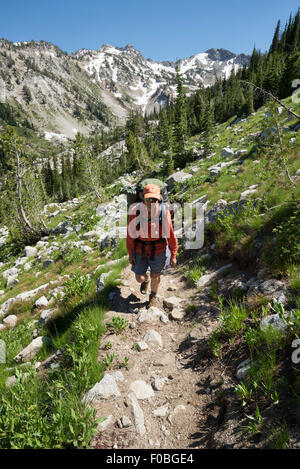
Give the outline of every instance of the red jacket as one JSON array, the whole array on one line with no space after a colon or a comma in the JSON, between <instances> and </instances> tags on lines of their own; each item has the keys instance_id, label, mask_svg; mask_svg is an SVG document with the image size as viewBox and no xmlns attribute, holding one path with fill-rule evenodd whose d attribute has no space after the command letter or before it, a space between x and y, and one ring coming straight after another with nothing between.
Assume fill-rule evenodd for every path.
<instances>
[{"instance_id":1,"label":"red jacket","mask_svg":"<svg viewBox=\"0 0 300 469\"><path fill-rule=\"evenodd\" d=\"M135 242L136 237L145 241L149 241L166 238L171 254L171 258L176 258L177 246L177 242L172 225L170 213L165 206L162 213L162 222L159 224L159 215L161 211L159 204L156 204L152 219L153 220L148 220L148 211L146 205L143 203L136 203L130 207L128 224L127 229L127 248L129 255L133 255L134 251L138 254L142 256L142 249L144 246L146 258L151 256L151 245L143 245L139 242ZM155 244L155 256L163 252L166 248L166 244L159 242ZM140 214L136 212L140 209Z\"/></svg>"}]
</instances>

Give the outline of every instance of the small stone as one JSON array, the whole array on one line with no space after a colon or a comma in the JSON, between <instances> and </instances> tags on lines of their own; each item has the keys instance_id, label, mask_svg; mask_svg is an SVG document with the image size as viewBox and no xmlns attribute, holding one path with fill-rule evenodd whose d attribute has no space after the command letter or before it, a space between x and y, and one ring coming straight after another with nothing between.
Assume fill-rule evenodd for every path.
<instances>
[{"instance_id":1,"label":"small stone","mask_svg":"<svg viewBox=\"0 0 300 469\"><path fill-rule=\"evenodd\" d=\"M159 391L162 390L165 384L166 380L164 378L160 378L156 377L151 384L152 384L152 386L155 391Z\"/></svg>"},{"instance_id":2,"label":"small stone","mask_svg":"<svg viewBox=\"0 0 300 469\"><path fill-rule=\"evenodd\" d=\"M170 316L173 320L179 320L177 321L183 320L183 319L185 316L185 311L182 309L177 307L171 311Z\"/></svg>"},{"instance_id":3,"label":"small stone","mask_svg":"<svg viewBox=\"0 0 300 469\"><path fill-rule=\"evenodd\" d=\"M162 342L162 338L160 334L154 330L151 330L144 336L143 341L147 343L153 343L158 345L162 347L163 346Z\"/></svg>"},{"instance_id":4,"label":"small stone","mask_svg":"<svg viewBox=\"0 0 300 469\"><path fill-rule=\"evenodd\" d=\"M37 254L37 248L29 246L26 246L24 249L23 255L28 258L31 257L35 257Z\"/></svg>"},{"instance_id":5,"label":"small stone","mask_svg":"<svg viewBox=\"0 0 300 469\"><path fill-rule=\"evenodd\" d=\"M147 346L146 342L142 341L138 341L140 342L137 342L137 348L139 351L143 351L148 349L148 344Z\"/></svg>"},{"instance_id":6,"label":"small stone","mask_svg":"<svg viewBox=\"0 0 300 469\"><path fill-rule=\"evenodd\" d=\"M108 427L113 421L113 415L109 415L105 420L98 425L98 431L105 431Z\"/></svg>"},{"instance_id":7,"label":"small stone","mask_svg":"<svg viewBox=\"0 0 300 469\"><path fill-rule=\"evenodd\" d=\"M132 424L132 423L129 417L127 416L122 416L121 419L120 418L123 428L127 428L133 425Z\"/></svg>"},{"instance_id":8,"label":"small stone","mask_svg":"<svg viewBox=\"0 0 300 469\"><path fill-rule=\"evenodd\" d=\"M83 396L82 402L95 404L103 399L113 399L120 396L120 392L116 382L115 378L107 373L106 372L100 382L96 383L93 388L92 388Z\"/></svg>"},{"instance_id":9,"label":"small stone","mask_svg":"<svg viewBox=\"0 0 300 469\"><path fill-rule=\"evenodd\" d=\"M173 296L168 298L167 298L163 301L164 307L168 308L172 310L177 307L182 303L183 299L179 298L175 296Z\"/></svg>"},{"instance_id":10,"label":"small stone","mask_svg":"<svg viewBox=\"0 0 300 469\"><path fill-rule=\"evenodd\" d=\"M167 419L170 423L174 423L174 420L176 416L179 412L181 412L185 410L185 406L183 405L180 405L176 406L172 413L169 415Z\"/></svg>"},{"instance_id":11,"label":"small stone","mask_svg":"<svg viewBox=\"0 0 300 469\"><path fill-rule=\"evenodd\" d=\"M45 307L48 306L48 302L49 303L46 297L44 296L40 297L35 303L34 306L37 308L41 307Z\"/></svg>"},{"instance_id":12,"label":"small stone","mask_svg":"<svg viewBox=\"0 0 300 469\"><path fill-rule=\"evenodd\" d=\"M155 396L153 389L152 388L152 387L142 380L139 380L132 382L130 386L130 390L133 391L137 399L147 399Z\"/></svg>"},{"instance_id":13,"label":"small stone","mask_svg":"<svg viewBox=\"0 0 300 469\"><path fill-rule=\"evenodd\" d=\"M10 328L14 328L17 324L17 320L18 322L17 316L13 315L9 315L3 320L3 324L7 327Z\"/></svg>"},{"instance_id":14,"label":"small stone","mask_svg":"<svg viewBox=\"0 0 300 469\"><path fill-rule=\"evenodd\" d=\"M17 382L17 378L14 376L10 376L12 377L8 377L5 383L5 387L7 388L12 386L16 384Z\"/></svg>"},{"instance_id":15,"label":"small stone","mask_svg":"<svg viewBox=\"0 0 300 469\"><path fill-rule=\"evenodd\" d=\"M167 402L166 404L158 408L153 410L152 413L154 416L159 417L165 417L167 414L169 410L169 405Z\"/></svg>"},{"instance_id":16,"label":"small stone","mask_svg":"<svg viewBox=\"0 0 300 469\"><path fill-rule=\"evenodd\" d=\"M135 396L133 393L130 393L127 398L128 404L130 408L133 418L135 426L137 431L140 436L144 436L146 432L146 429L144 423L144 414L140 406L139 405Z\"/></svg>"}]
</instances>

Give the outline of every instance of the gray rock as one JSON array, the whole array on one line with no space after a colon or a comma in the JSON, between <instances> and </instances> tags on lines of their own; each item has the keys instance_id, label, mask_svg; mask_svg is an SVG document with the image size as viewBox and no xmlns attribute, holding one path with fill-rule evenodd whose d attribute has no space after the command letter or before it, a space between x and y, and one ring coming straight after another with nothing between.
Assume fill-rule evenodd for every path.
<instances>
[{"instance_id":1,"label":"gray rock","mask_svg":"<svg viewBox=\"0 0 300 469\"><path fill-rule=\"evenodd\" d=\"M166 183L167 185L169 190L172 190L174 187L175 183L179 183L181 187L185 185L188 180L192 177L192 175L184 172L183 171L179 171L179 172L174 173L167 178Z\"/></svg>"},{"instance_id":2,"label":"gray rock","mask_svg":"<svg viewBox=\"0 0 300 469\"><path fill-rule=\"evenodd\" d=\"M28 258L33 257L35 257L37 254L37 248L35 247L27 246L24 248L23 255Z\"/></svg>"},{"instance_id":3,"label":"gray rock","mask_svg":"<svg viewBox=\"0 0 300 469\"><path fill-rule=\"evenodd\" d=\"M93 388L92 388L83 396L82 402L89 404L95 404L100 401L105 399L105 400L109 399L111 400L120 397L120 392L115 378L107 373L106 372L100 382L96 383Z\"/></svg>"},{"instance_id":4,"label":"gray rock","mask_svg":"<svg viewBox=\"0 0 300 469\"><path fill-rule=\"evenodd\" d=\"M197 287L200 288L205 286L212 282L213 280L219 276L224 272L232 267L232 264L227 264L216 271L210 274L206 274L201 277L198 281L197 283Z\"/></svg>"},{"instance_id":5,"label":"gray rock","mask_svg":"<svg viewBox=\"0 0 300 469\"><path fill-rule=\"evenodd\" d=\"M158 391L162 390L166 382L166 379L164 378L156 377L152 382L151 384L153 389L156 391Z\"/></svg>"},{"instance_id":6,"label":"gray rock","mask_svg":"<svg viewBox=\"0 0 300 469\"><path fill-rule=\"evenodd\" d=\"M167 402L166 404L156 409L152 410L152 414L157 417L164 417L168 414L169 410L169 405Z\"/></svg>"},{"instance_id":7,"label":"gray rock","mask_svg":"<svg viewBox=\"0 0 300 469\"><path fill-rule=\"evenodd\" d=\"M17 362L27 362L29 361L36 356L45 343L49 343L46 337L44 337L40 336L35 339L24 349L18 354L13 359Z\"/></svg>"},{"instance_id":8,"label":"gray rock","mask_svg":"<svg viewBox=\"0 0 300 469\"><path fill-rule=\"evenodd\" d=\"M249 189L245 191L240 194L240 198L241 200L246 199L247 199L248 196L253 194L257 192L257 189Z\"/></svg>"},{"instance_id":9,"label":"gray rock","mask_svg":"<svg viewBox=\"0 0 300 469\"><path fill-rule=\"evenodd\" d=\"M163 300L164 307L168 308L172 310L175 308L180 307L181 304L184 300L181 298L174 296L170 297L169 297Z\"/></svg>"},{"instance_id":10,"label":"gray rock","mask_svg":"<svg viewBox=\"0 0 300 469\"><path fill-rule=\"evenodd\" d=\"M128 416L122 416L120 420L121 420L121 423L123 428L127 428L131 426L132 426L132 422Z\"/></svg>"},{"instance_id":11,"label":"gray rock","mask_svg":"<svg viewBox=\"0 0 300 469\"><path fill-rule=\"evenodd\" d=\"M160 347L164 346L162 344L162 338L160 334L154 330L149 330L145 336L144 335L143 341L147 343L153 343L159 345Z\"/></svg>"},{"instance_id":12,"label":"gray rock","mask_svg":"<svg viewBox=\"0 0 300 469\"><path fill-rule=\"evenodd\" d=\"M16 384L17 382L17 378L14 376L10 376L12 377L8 377L5 383L5 387L8 388Z\"/></svg>"},{"instance_id":13,"label":"gray rock","mask_svg":"<svg viewBox=\"0 0 300 469\"><path fill-rule=\"evenodd\" d=\"M139 351L143 351L148 349L148 345L143 341L139 341L138 343L137 341L137 347Z\"/></svg>"},{"instance_id":14,"label":"gray rock","mask_svg":"<svg viewBox=\"0 0 300 469\"><path fill-rule=\"evenodd\" d=\"M179 321L180 321L181 319L182 321L186 314L184 309L177 307L173 309L170 314L171 319Z\"/></svg>"},{"instance_id":15,"label":"gray rock","mask_svg":"<svg viewBox=\"0 0 300 469\"><path fill-rule=\"evenodd\" d=\"M141 310L139 315L138 318L138 322L141 323L148 323L150 324L155 322L159 319L162 319L164 323L168 322L168 319L163 311L155 307L151 307L148 309L145 308Z\"/></svg>"},{"instance_id":16,"label":"gray rock","mask_svg":"<svg viewBox=\"0 0 300 469\"><path fill-rule=\"evenodd\" d=\"M97 282L97 292L100 293L105 287L105 280L108 276L111 273L109 272L105 273L102 273L99 278Z\"/></svg>"},{"instance_id":17,"label":"gray rock","mask_svg":"<svg viewBox=\"0 0 300 469\"><path fill-rule=\"evenodd\" d=\"M11 288L18 284L19 282L19 278L18 280L17 275L15 275L8 277L8 278L6 282L6 288L11 287Z\"/></svg>"},{"instance_id":18,"label":"gray rock","mask_svg":"<svg viewBox=\"0 0 300 469\"><path fill-rule=\"evenodd\" d=\"M46 297L44 296L41 297L35 302L34 307L38 308L43 307L49 306L48 305L49 303Z\"/></svg>"},{"instance_id":19,"label":"gray rock","mask_svg":"<svg viewBox=\"0 0 300 469\"><path fill-rule=\"evenodd\" d=\"M173 411L174 412L170 413L167 419L170 422L168 423L174 424L175 422L176 416L178 416L178 414L186 410L184 405L177 405Z\"/></svg>"},{"instance_id":20,"label":"gray rock","mask_svg":"<svg viewBox=\"0 0 300 469\"><path fill-rule=\"evenodd\" d=\"M260 329L265 330L270 327L271 327L280 331L285 331L288 327L285 323L282 318L280 318L279 314L274 314L266 316L261 320L260 325ZM288 318L291 317L291 313L288 312L284 315Z\"/></svg>"},{"instance_id":21,"label":"gray rock","mask_svg":"<svg viewBox=\"0 0 300 469\"><path fill-rule=\"evenodd\" d=\"M146 430L144 422L144 414L141 408L138 403L134 393L130 393L127 398L127 400L133 419L135 426L137 431L140 436L144 436L146 434Z\"/></svg>"},{"instance_id":22,"label":"gray rock","mask_svg":"<svg viewBox=\"0 0 300 469\"><path fill-rule=\"evenodd\" d=\"M13 315L9 315L3 320L3 324L7 327L10 328L14 328L17 324L18 320L17 316Z\"/></svg>"},{"instance_id":23,"label":"gray rock","mask_svg":"<svg viewBox=\"0 0 300 469\"><path fill-rule=\"evenodd\" d=\"M23 266L25 272L29 271L30 270L32 266L32 262L28 262L24 264L24 268Z\"/></svg>"},{"instance_id":24,"label":"gray rock","mask_svg":"<svg viewBox=\"0 0 300 469\"><path fill-rule=\"evenodd\" d=\"M234 151L233 149L229 147L226 147L222 149L221 154L222 157L225 157L234 155Z\"/></svg>"},{"instance_id":25,"label":"gray rock","mask_svg":"<svg viewBox=\"0 0 300 469\"><path fill-rule=\"evenodd\" d=\"M97 428L98 430L98 431L102 432L106 430L113 422L113 415L109 415L102 423L101 421Z\"/></svg>"},{"instance_id":26,"label":"gray rock","mask_svg":"<svg viewBox=\"0 0 300 469\"><path fill-rule=\"evenodd\" d=\"M47 259L43 261L43 269L45 269L52 265L54 262L54 261L50 259Z\"/></svg>"},{"instance_id":27,"label":"gray rock","mask_svg":"<svg viewBox=\"0 0 300 469\"><path fill-rule=\"evenodd\" d=\"M153 390L151 386L144 381L142 380L138 380L133 382L130 384L130 391L133 391L137 399L148 399L152 397L155 395Z\"/></svg>"},{"instance_id":28,"label":"gray rock","mask_svg":"<svg viewBox=\"0 0 300 469\"><path fill-rule=\"evenodd\" d=\"M10 277L15 276L21 271L18 268L14 267L11 268L7 270L2 273L3 278L7 280Z\"/></svg>"},{"instance_id":29,"label":"gray rock","mask_svg":"<svg viewBox=\"0 0 300 469\"><path fill-rule=\"evenodd\" d=\"M39 326L42 327L46 325L53 317L54 315L57 310L54 308L52 309L44 310L41 314L39 320Z\"/></svg>"}]
</instances>

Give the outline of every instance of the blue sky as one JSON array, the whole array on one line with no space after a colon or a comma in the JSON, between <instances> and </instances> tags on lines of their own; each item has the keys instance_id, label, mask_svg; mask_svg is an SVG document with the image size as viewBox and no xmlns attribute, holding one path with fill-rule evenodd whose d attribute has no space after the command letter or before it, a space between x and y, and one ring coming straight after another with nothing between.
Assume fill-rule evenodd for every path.
<instances>
[{"instance_id":1,"label":"blue sky","mask_svg":"<svg viewBox=\"0 0 300 469\"><path fill-rule=\"evenodd\" d=\"M284 26L291 12L295 13L299 5L299 0L155 0L14 0L1 5L0 10L0 36L13 41L45 40L53 43L70 53L82 48L99 49L101 45L108 43L117 46L132 45L142 53L144 57L156 60L175 60L193 55L211 48L224 48L236 53L251 53L254 45L263 52L269 47L278 18Z\"/></svg>"}]
</instances>

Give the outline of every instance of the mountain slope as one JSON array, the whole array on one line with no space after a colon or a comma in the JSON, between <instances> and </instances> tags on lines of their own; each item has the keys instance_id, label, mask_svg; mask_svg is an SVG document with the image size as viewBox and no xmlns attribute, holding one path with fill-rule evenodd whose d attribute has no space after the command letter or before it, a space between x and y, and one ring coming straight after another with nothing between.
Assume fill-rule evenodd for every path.
<instances>
[{"instance_id":1,"label":"mountain slope","mask_svg":"<svg viewBox=\"0 0 300 469\"><path fill-rule=\"evenodd\" d=\"M86 134L99 131L117 123L124 123L131 109L147 113L168 103L175 93L175 68L177 64L184 77L188 94L202 86L206 87L213 83L217 77L228 76L232 68L236 70L243 65L249 63L249 57L242 54L237 56L230 52L222 49L211 49L206 52L176 62L154 62L149 59L144 59L140 52L130 45L123 48L104 45L98 51L82 50L70 55L50 43L43 41L36 41L13 43L1 38L0 45L0 117L8 114L7 104L13 106L14 112L19 114L18 123L32 125L43 133L46 138L64 141L68 138L72 138L77 131Z\"/></svg>"}]
</instances>

